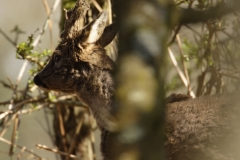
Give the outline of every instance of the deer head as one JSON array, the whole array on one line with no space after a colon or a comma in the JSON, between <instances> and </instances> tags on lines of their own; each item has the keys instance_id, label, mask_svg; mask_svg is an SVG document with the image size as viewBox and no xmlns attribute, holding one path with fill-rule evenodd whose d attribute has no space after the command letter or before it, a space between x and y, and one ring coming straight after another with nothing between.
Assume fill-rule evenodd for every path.
<instances>
[{"instance_id":1,"label":"deer head","mask_svg":"<svg viewBox=\"0 0 240 160\"><path fill-rule=\"evenodd\" d=\"M117 32L117 30L114 23L107 26L108 17L106 12L101 12L98 17L80 31L74 28L74 25L68 27L65 22L65 28L61 36L61 41L55 50L50 60L43 70L34 77L34 83L42 89L47 90L51 90L68 93L75 93L78 97L80 99L90 107L97 120L98 118L97 114L107 114L110 109L111 104L110 100L113 93L113 82L110 74L113 68L114 62L109 57L104 49L114 38ZM101 117L97 121L100 125L105 126L105 121Z\"/></svg>"}]
</instances>

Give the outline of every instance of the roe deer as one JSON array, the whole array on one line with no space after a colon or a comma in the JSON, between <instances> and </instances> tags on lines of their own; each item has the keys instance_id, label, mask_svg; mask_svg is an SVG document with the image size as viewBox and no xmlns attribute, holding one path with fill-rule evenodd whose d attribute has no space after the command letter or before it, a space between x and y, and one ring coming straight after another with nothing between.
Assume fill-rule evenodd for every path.
<instances>
[{"instance_id":1,"label":"roe deer","mask_svg":"<svg viewBox=\"0 0 240 160\"><path fill-rule=\"evenodd\" d=\"M97 121L98 125L102 132L102 141L101 145L104 158L108 160L108 153L107 138L109 130L109 125L112 125L110 111L113 106L114 84L111 74L115 63L107 56L104 49L113 39L117 32L116 28L114 24L107 25L107 13L102 12L98 17L80 31L76 33L70 28L63 31L62 39L45 68L34 77L34 83L41 88L51 90L68 93L75 93L79 99L88 105ZM206 96L194 99L184 95L178 94L174 94L167 98L166 113L166 143L167 159L172 160L217 160L240 159L240 151L238 152L239 143L238 136L240 125L240 105L234 101L238 98L237 94Z\"/></svg>"}]
</instances>

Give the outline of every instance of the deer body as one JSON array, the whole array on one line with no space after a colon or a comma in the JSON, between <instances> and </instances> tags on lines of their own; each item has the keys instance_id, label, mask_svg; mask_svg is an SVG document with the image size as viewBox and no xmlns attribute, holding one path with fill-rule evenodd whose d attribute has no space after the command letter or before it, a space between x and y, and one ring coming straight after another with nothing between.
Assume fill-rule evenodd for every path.
<instances>
[{"instance_id":1,"label":"deer body","mask_svg":"<svg viewBox=\"0 0 240 160\"><path fill-rule=\"evenodd\" d=\"M184 100L171 101L167 104L166 109L166 132L167 140L166 145L169 159L173 159L202 160L227 160L231 159L235 160L240 158L239 148L240 146L240 116L240 106L237 94L226 94L224 95L205 96L194 99L189 98ZM173 95L173 96L177 97L180 95Z\"/></svg>"},{"instance_id":2,"label":"deer body","mask_svg":"<svg viewBox=\"0 0 240 160\"><path fill-rule=\"evenodd\" d=\"M108 149L108 135L112 118L110 113L112 109L113 105L114 85L111 73L114 67L114 63L106 54L104 49L113 39L116 35L117 31L113 24L106 26L107 17L107 13L102 12L98 17L81 31L75 34L71 33L73 29L65 29L63 33L62 40L54 52L52 58L43 70L35 76L34 80L35 84L44 89L76 94L78 98L89 106L102 132L102 148L103 156L108 159L107 155ZM195 99L182 95L173 95L168 98L168 103L166 107L166 134L167 140L166 142L167 156L169 160L215 160L236 159L239 155L234 155L236 149L235 145L226 142L235 138L240 126L240 120L239 116L240 110L239 104L235 103L236 96L228 95L223 95L197 98Z\"/></svg>"}]
</instances>

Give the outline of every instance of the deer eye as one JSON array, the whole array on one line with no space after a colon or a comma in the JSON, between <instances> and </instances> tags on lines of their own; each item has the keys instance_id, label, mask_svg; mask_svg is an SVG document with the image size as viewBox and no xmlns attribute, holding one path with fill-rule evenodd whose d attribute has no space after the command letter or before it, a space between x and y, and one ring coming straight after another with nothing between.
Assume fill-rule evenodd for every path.
<instances>
[{"instance_id":1,"label":"deer eye","mask_svg":"<svg viewBox=\"0 0 240 160\"><path fill-rule=\"evenodd\" d=\"M58 63L61 59L61 56L57 55L54 57L54 62Z\"/></svg>"}]
</instances>

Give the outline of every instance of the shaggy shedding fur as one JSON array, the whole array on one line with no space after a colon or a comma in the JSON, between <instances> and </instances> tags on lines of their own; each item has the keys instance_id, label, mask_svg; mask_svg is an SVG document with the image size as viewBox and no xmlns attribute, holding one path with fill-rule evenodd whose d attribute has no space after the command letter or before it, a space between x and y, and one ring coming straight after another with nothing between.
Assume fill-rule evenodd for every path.
<instances>
[{"instance_id":1,"label":"shaggy shedding fur","mask_svg":"<svg viewBox=\"0 0 240 160\"><path fill-rule=\"evenodd\" d=\"M62 34L60 43L54 52L50 61L41 72L36 75L34 79L35 84L44 89L76 94L78 98L89 106L102 132L101 139L102 137L101 147L104 158L108 160L108 154L110 146L108 144L109 129L111 125L111 116L110 112L113 106L112 104L114 92L114 85L111 73L115 64L106 54L104 49L113 39L117 32L115 24L107 26L103 25L100 20L92 22L82 30L79 31L73 20L76 20L78 14L74 14L76 9L68 13L69 18L66 22L65 29ZM166 115L166 135L167 139L166 143L167 155L167 160L236 160L240 159L240 153L237 148L240 148L239 138L240 116L240 107L237 93L233 94L225 95L206 96L194 99L188 96L179 94L173 94L167 98ZM87 41L93 24L101 29L100 35L94 34L97 37L91 37L91 44ZM107 13L104 12L99 15L97 19L104 19ZM100 22L101 25L95 24Z\"/></svg>"}]
</instances>

